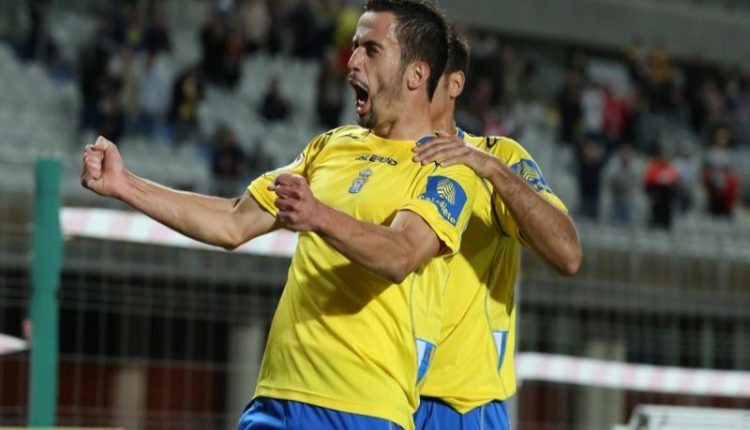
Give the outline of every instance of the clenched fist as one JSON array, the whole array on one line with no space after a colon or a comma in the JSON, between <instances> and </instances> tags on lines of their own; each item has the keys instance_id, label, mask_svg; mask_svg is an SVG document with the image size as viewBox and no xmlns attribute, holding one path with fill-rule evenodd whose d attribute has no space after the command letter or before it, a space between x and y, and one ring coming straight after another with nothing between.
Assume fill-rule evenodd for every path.
<instances>
[{"instance_id":1,"label":"clenched fist","mask_svg":"<svg viewBox=\"0 0 750 430\"><path fill-rule=\"evenodd\" d=\"M126 180L126 172L123 161L115 144L100 135L97 139L94 145L86 145L83 156L83 166L81 176L81 184L86 188L102 196L108 196L117 197L118 193Z\"/></svg>"},{"instance_id":2,"label":"clenched fist","mask_svg":"<svg viewBox=\"0 0 750 430\"><path fill-rule=\"evenodd\" d=\"M326 207L313 195L308 183L304 177L292 174L282 173L276 177L273 183L269 185L268 189L275 192L278 197L275 201L275 205L278 209L277 219L287 228L294 231L311 231L318 227L317 222L324 211Z\"/></svg>"}]
</instances>

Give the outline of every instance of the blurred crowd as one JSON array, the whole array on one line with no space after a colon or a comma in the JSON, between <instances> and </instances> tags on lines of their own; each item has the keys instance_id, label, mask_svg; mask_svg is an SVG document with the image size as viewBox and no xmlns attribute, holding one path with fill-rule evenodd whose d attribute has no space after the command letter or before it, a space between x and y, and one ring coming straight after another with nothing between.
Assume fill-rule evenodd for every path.
<instances>
[{"instance_id":1,"label":"blurred crowd","mask_svg":"<svg viewBox=\"0 0 750 430\"><path fill-rule=\"evenodd\" d=\"M608 59L621 63L628 72L617 91L613 82L591 76L590 61L582 51L574 50L568 56L565 73L554 100L542 99L543 103L551 106L557 120L557 142L574 148L580 203L575 210L579 216L602 220L604 209L615 222L628 226L636 220L636 194L642 193L647 198L650 225L669 229L675 214L704 210L696 201L696 194L705 195L705 211L712 216L730 218L741 204L740 177L733 162L737 146L750 144L750 68L722 67L705 62L699 55L684 63L676 64L662 44L649 49L637 40L623 55ZM460 100L456 118L462 127L475 134L520 137L524 119L517 116L517 106L532 101L540 101L537 75L539 66L533 61L522 58L511 44L502 45L496 35L474 33L471 38L470 78ZM656 121L693 136L700 144L696 147L684 142L670 145L657 133L649 132L647 121ZM605 209L602 201L606 190L611 196Z\"/></svg>"},{"instance_id":2,"label":"blurred crowd","mask_svg":"<svg viewBox=\"0 0 750 430\"><path fill-rule=\"evenodd\" d=\"M712 216L729 218L740 204L740 177L733 162L736 146L750 143L750 69L724 68L709 64L697 56L679 66L671 59L665 45L656 45L648 52L642 43L636 41L622 58L628 72L626 89L618 94L612 87L589 77L586 57L578 53L571 56L565 80L557 95L557 109L559 116L558 141L573 145L577 156L581 216L598 219L604 186L611 192L612 214L615 221L629 225L633 220L636 193L645 192L649 202L649 219L652 226L669 228L675 214L696 209L695 196L700 190L705 197L705 210ZM664 137L647 131L646 120L657 120L671 130L684 131L700 143L693 148L687 141L667 146ZM639 169L634 158L647 159L646 165Z\"/></svg>"},{"instance_id":3,"label":"blurred crowd","mask_svg":"<svg viewBox=\"0 0 750 430\"><path fill-rule=\"evenodd\" d=\"M669 228L675 214L696 209L696 191L704 190L707 212L718 217L731 216L740 204L740 178L733 163L736 146L750 142L750 68L718 67L696 56L687 62L675 63L665 46L634 42L628 51L614 58L627 69L627 84L624 90L590 76L589 60L580 50L569 54L565 72L555 98L538 90L539 65L492 33L469 33L471 48L470 75L456 114L458 125L475 134L519 137L524 125L516 107L535 100L551 107L557 124L557 140L574 149L579 189L578 215L600 219L604 192L611 194L607 211L617 223L632 224L637 193L648 196L651 225ZM318 62L316 114L321 130L339 126L347 90L345 82L346 65L359 12L344 0L217 0L209 3L204 21L195 36L201 52L199 61L168 77L158 66L160 57L170 55L172 47L167 9L157 0L110 1L99 13L96 33L82 48L74 72L81 95L80 130L104 135L116 141L127 135L150 136L176 145L189 140L207 146L220 193L232 194L231 185L252 171L269 167L261 149L246 155L235 131L222 124L211 134L203 137L198 122L198 112L208 86L236 90L241 83L243 63L253 54L280 55ZM31 26L23 46L25 57L53 63L55 44L47 30L52 0L27 0ZM295 114L295 100L283 91L277 77L271 77L258 105L251 108L266 122L283 121ZM652 133L644 132L644 123L654 116L691 132L701 143L700 147L668 145Z\"/></svg>"},{"instance_id":4,"label":"blurred crowd","mask_svg":"<svg viewBox=\"0 0 750 430\"><path fill-rule=\"evenodd\" d=\"M345 0L218 0L210 4L203 24L196 35L202 53L199 61L179 71L173 78L158 66L161 56L169 56L172 45L168 28L169 19L164 3L154 0L140 1L112 1L100 10L95 34L83 47L74 70L82 101L79 119L79 131L104 135L117 142L124 136L146 136L177 145L190 141L208 146L211 152L210 161L221 194L234 194L233 185L252 171L268 168L263 153L245 154L235 131L222 124L209 136L202 136L198 121L198 113L208 85L234 91L241 82L243 62L256 53L289 56L322 63L318 81L317 115L321 127L332 128L339 125L344 102L346 65L359 12L347 6ZM295 111L294 101L281 90L279 78L270 78L259 105L251 107L267 122L284 121ZM54 45L43 25L31 25L28 47L40 46L43 39ZM28 0L30 15L48 17L53 0ZM30 47L28 59L41 58L30 54L40 49Z\"/></svg>"}]
</instances>

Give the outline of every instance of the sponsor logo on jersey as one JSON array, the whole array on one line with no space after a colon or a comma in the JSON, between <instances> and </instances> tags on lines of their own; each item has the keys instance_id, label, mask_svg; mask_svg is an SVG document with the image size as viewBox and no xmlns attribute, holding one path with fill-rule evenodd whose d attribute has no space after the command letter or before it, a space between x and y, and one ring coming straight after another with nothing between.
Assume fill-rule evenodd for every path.
<instances>
[{"instance_id":1,"label":"sponsor logo on jersey","mask_svg":"<svg viewBox=\"0 0 750 430\"><path fill-rule=\"evenodd\" d=\"M428 179L426 189L418 198L429 201L433 203L442 217L453 225L456 225L467 200L467 195L461 186L453 179L442 176L430 176Z\"/></svg>"},{"instance_id":2,"label":"sponsor logo on jersey","mask_svg":"<svg viewBox=\"0 0 750 430\"><path fill-rule=\"evenodd\" d=\"M391 166L395 166L399 163L391 157L386 157L373 154L365 154L359 156L354 159L360 161L365 161L375 163L381 163L386 164Z\"/></svg>"}]
</instances>

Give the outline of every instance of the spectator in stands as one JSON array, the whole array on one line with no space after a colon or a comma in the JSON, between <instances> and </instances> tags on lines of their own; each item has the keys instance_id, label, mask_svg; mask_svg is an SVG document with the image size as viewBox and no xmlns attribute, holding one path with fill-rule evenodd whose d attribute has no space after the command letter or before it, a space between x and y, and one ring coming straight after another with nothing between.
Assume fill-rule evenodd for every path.
<instances>
[{"instance_id":1,"label":"spectator in stands","mask_svg":"<svg viewBox=\"0 0 750 430\"><path fill-rule=\"evenodd\" d=\"M170 116L170 121L175 133L176 140L180 142L193 136L198 131L197 122L197 115L198 107L204 95L203 85L198 67L192 66L186 69L177 79L174 85L172 93L172 102Z\"/></svg>"},{"instance_id":2,"label":"spectator in stands","mask_svg":"<svg viewBox=\"0 0 750 430\"><path fill-rule=\"evenodd\" d=\"M608 152L615 149L619 146L622 139L627 117L627 110L625 102L615 94L611 87L605 85L602 90L603 112L602 128L605 141L608 147Z\"/></svg>"},{"instance_id":3,"label":"spectator in stands","mask_svg":"<svg viewBox=\"0 0 750 430\"><path fill-rule=\"evenodd\" d=\"M703 128L707 130L715 130L722 127L725 127L728 122L727 105L725 95L717 82L712 79L705 84L703 90L703 97L706 108L706 116L702 122Z\"/></svg>"},{"instance_id":4,"label":"spectator in stands","mask_svg":"<svg viewBox=\"0 0 750 430\"><path fill-rule=\"evenodd\" d=\"M532 102L539 100L541 97L537 81L538 71L537 63L531 60L523 62L522 69L520 77L518 98L523 101ZM514 102L512 99L510 102Z\"/></svg>"},{"instance_id":5,"label":"spectator in stands","mask_svg":"<svg viewBox=\"0 0 750 430\"><path fill-rule=\"evenodd\" d=\"M599 209L601 174L605 159L605 151L599 142L586 136L580 144L577 151L578 167L579 191L581 201L579 211L582 216L590 218L594 220L598 219Z\"/></svg>"},{"instance_id":6,"label":"spectator in stands","mask_svg":"<svg viewBox=\"0 0 750 430\"><path fill-rule=\"evenodd\" d=\"M579 76L583 77L587 76L589 65L589 61L588 57L585 52L579 50L575 50L568 53L567 65L567 69L570 70L575 71Z\"/></svg>"},{"instance_id":7,"label":"spectator in stands","mask_svg":"<svg viewBox=\"0 0 750 430\"><path fill-rule=\"evenodd\" d=\"M581 79L579 74L574 68L567 71L563 86L559 92L557 98L557 104L560 120L558 134L558 141L570 144L576 141L576 134L582 117L581 96Z\"/></svg>"},{"instance_id":8,"label":"spectator in stands","mask_svg":"<svg viewBox=\"0 0 750 430\"><path fill-rule=\"evenodd\" d=\"M219 82L222 80L224 60L227 54L227 35L228 31L222 21L219 10L213 10L201 31L201 42L202 52L201 69L205 77L208 82Z\"/></svg>"},{"instance_id":9,"label":"spectator in stands","mask_svg":"<svg viewBox=\"0 0 750 430\"><path fill-rule=\"evenodd\" d=\"M144 134L149 135L153 134L156 125L162 122L165 113L167 108L168 92L168 84L165 78L160 72L157 66L156 59L156 55L154 51L148 51L145 57L142 70L139 101L140 101L137 131Z\"/></svg>"},{"instance_id":10,"label":"spectator in stands","mask_svg":"<svg viewBox=\"0 0 750 430\"><path fill-rule=\"evenodd\" d=\"M518 60L516 53L511 45L505 45L501 51L503 79L501 87L503 93L496 93L493 102L498 102L501 100L516 101L519 95L521 82L525 71L525 64Z\"/></svg>"},{"instance_id":11,"label":"spectator in stands","mask_svg":"<svg viewBox=\"0 0 750 430\"><path fill-rule=\"evenodd\" d=\"M701 55L695 54L691 59L684 69L684 75L683 96L687 104L689 121L690 126L694 132L699 134L703 132L707 111L706 101L704 95L704 87L711 76L711 71Z\"/></svg>"},{"instance_id":12,"label":"spectator in stands","mask_svg":"<svg viewBox=\"0 0 750 430\"><path fill-rule=\"evenodd\" d=\"M650 53L648 59L648 87L650 95L650 103L653 110L660 111L672 111L679 106L679 93L676 89L673 81L674 71L669 54L666 47L663 43L658 43Z\"/></svg>"},{"instance_id":13,"label":"spectator in stands","mask_svg":"<svg viewBox=\"0 0 750 430\"><path fill-rule=\"evenodd\" d=\"M133 49L125 47L121 52L118 60L117 72L120 85L120 103L129 130L136 130L140 109L141 83L142 71L140 65L136 64Z\"/></svg>"},{"instance_id":14,"label":"spectator in stands","mask_svg":"<svg viewBox=\"0 0 750 430\"><path fill-rule=\"evenodd\" d=\"M292 39L292 30L287 22L287 17L289 13L290 4L286 1L273 1L268 3L270 15L270 26L267 43L267 49L270 55L277 55L286 49L285 42Z\"/></svg>"},{"instance_id":15,"label":"spectator in stands","mask_svg":"<svg viewBox=\"0 0 750 430\"><path fill-rule=\"evenodd\" d=\"M226 54L223 61L220 79L220 84L225 87L230 89L234 89L240 80L242 73L242 64L244 59L245 47L243 39L239 32L231 31L227 34L226 47Z\"/></svg>"},{"instance_id":16,"label":"spectator in stands","mask_svg":"<svg viewBox=\"0 0 750 430\"><path fill-rule=\"evenodd\" d=\"M707 161L703 173L703 181L708 197L708 209L710 214L716 216L731 216L739 196L739 178L734 172L731 166L733 155L729 147L732 139L731 132L728 128L719 128L713 134L713 145L707 156Z\"/></svg>"},{"instance_id":17,"label":"spectator in stands","mask_svg":"<svg viewBox=\"0 0 750 430\"><path fill-rule=\"evenodd\" d=\"M201 31L201 40L202 52L201 69L207 82L213 84L233 89L241 79L242 64L246 50L247 30L245 21L248 8L243 5L236 7L234 3L230 3L228 7L223 7L221 2L218 7L212 10L206 22Z\"/></svg>"},{"instance_id":18,"label":"spectator in stands","mask_svg":"<svg viewBox=\"0 0 750 430\"><path fill-rule=\"evenodd\" d=\"M457 116L461 124L468 132L483 135L488 127L486 115L493 109L492 101L494 89L492 81L490 78L483 76L477 76L477 81L467 98L467 102L463 104Z\"/></svg>"},{"instance_id":19,"label":"spectator in stands","mask_svg":"<svg viewBox=\"0 0 750 430\"><path fill-rule=\"evenodd\" d=\"M483 132L480 134L487 136L504 136L516 138L520 132L521 126L513 112L509 101L503 101L498 105L486 111L483 117Z\"/></svg>"},{"instance_id":20,"label":"spectator in stands","mask_svg":"<svg viewBox=\"0 0 750 430\"><path fill-rule=\"evenodd\" d=\"M338 1L338 15L334 24L333 39L333 43L339 50L339 56L341 64L341 68L345 70L349 58L352 52L352 48L351 40L354 35L359 17L359 11L345 1Z\"/></svg>"},{"instance_id":21,"label":"spectator in stands","mask_svg":"<svg viewBox=\"0 0 750 430\"><path fill-rule=\"evenodd\" d=\"M119 98L117 93L112 92L106 96L102 104L101 117L97 133L108 138L118 139L124 134L126 119L121 107Z\"/></svg>"},{"instance_id":22,"label":"spectator in stands","mask_svg":"<svg viewBox=\"0 0 750 430\"><path fill-rule=\"evenodd\" d=\"M632 87L629 92L626 99L626 112L625 123L622 136L624 141L631 142L638 151L644 152L650 142L642 138L641 133L641 122L648 112L648 102L646 97L641 88L637 87Z\"/></svg>"},{"instance_id":23,"label":"spectator in stands","mask_svg":"<svg viewBox=\"0 0 750 430\"><path fill-rule=\"evenodd\" d=\"M603 137L604 113L604 98L601 86L590 80L584 88L581 95L582 116L584 131L587 137L593 138L601 141Z\"/></svg>"},{"instance_id":24,"label":"spectator in stands","mask_svg":"<svg viewBox=\"0 0 750 430\"><path fill-rule=\"evenodd\" d=\"M486 34L482 36L474 38L471 47L471 63L470 68L475 76L475 78L469 80L469 94L474 93L480 85L484 87L483 90L488 89L492 89L486 103L495 105L500 100L504 98L506 94L505 82L506 82L506 65L505 60L514 60L514 53L508 53L508 58L504 59L500 47L498 39L494 34ZM485 80L490 82L483 82Z\"/></svg>"},{"instance_id":25,"label":"spectator in stands","mask_svg":"<svg viewBox=\"0 0 750 430\"><path fill-rule=\"evenodd\" d=\"M635 192L639 184L639 177L633 164L634 153L632 147L628 146L624 146L619 149L617 156L614 161L614 168L611 172L609 179L609 186L612 193L613 213L615 222L622 225L631 225L632 219Z\"/></svg>"},{"instance_id":26,"label":"spectator in stands","mask_svg":"<svg viewBox=\"0 0 750 430\"><path fill-rule=\"evenodd\" d=\"M739 83L739 94L737 100L737 105L735 115L735 123L737 128L738 142L750 143L750 65L746 65L741 72Z\"/></svg>"},{"instance_id":27,"label":"spectator in stands","mask_svg":"<svg viewBox=\"0 0 750 430\"><path fill-rule=\"evenodd\" d=\"M645 188L651 203L651 217L650 222L652 226L659 228L670 228L672 221L673 207L678 179L678 174L676 169L666 156L660 144L654 144L654 153L646 168L645 181Z\"/></svg>"},{"instance_id":28,"label":"spectator in stands","mask_svg":"<svg viewBox=\"0 0 750 430\"><path fill-rule=\"evenodd\" d=\"M333 26L333 22L326 23L322 15L322 8L315 9L314 0L299 0L292 9L288 17L288 23L291 27L293 34L294 49L293 50L294 55L303 59L311 59L320 58L323 49L332 38Z\"/></svg>"},{"instance_id":29,"label":"spectator in stands","mask_svg":"<svg viewBox=\"0 0 750 430\"><path fill-rule=\"evenodd\" d=\"M647 62L647 56L642 39L635 39L628 48L625 54L625 58L629 75L631 81L638 89L642 89L646 87L648 69Z\"/></svg>"},{"instance_id":30,"label":"spectator in stands","mask_svg":"<svg viewBox=\"0 0 750 430\"><path fill-rule=\"evenodd\" d=\"M345 83L346 74L339 61L338 52L335 47L329 47L326 51L323 65L318 79L317 98L317 109L319 122L327 129L332 129L340 125L340 118L344 103Z\"/></svg>"},{"instance_id":31,"label":"spectator in stands","mask_svg":"<svg viewBox=\"0 0 750 430\"><path fill-rule=\"evenodd\" d=\"M28 0L29 28L25 44L26 58L33 60L38 59L42 61L48 61L55 48L49 29L50 25L49 23L52 6L52 0Z\"/></svg>"},{"instance_id":32,"label":"spectator in stands","mask_svg":"<svg viewBox=\"0 0 750 430\"><path fill-rule=\"evenodd\" d=\"M171 39L169 35L169 31L167 25L167 21L166 10L162 3L153 4L155 9L153 12L150 24L146 30L144 37L144 46L146 50L156 53L167 52L171 52Z\"/></svg>"},{"instance_id":33,"label":"spectator in stands","mask_svg":"<svg viewBox=\"0 0 750 430\"><path fill-rule=\"evenodd\" d=\"M115 39L120 45L129 47L138 50L144 48L145 35L145 31L143 23L143 17L138 7L134 4L126 4L122 9L119 19L115 21Z\"/></svg>"},{"instance_id":34,"label":"spectator in stands","mask_svg":"<svg viewBox=\"0 0 750 430\"><path fill-rule=\"evenodd\" d=\"M244 179L244 175L248 173L248 167L247 158L239 144L235 132L226 126L221 126L216 129L213 143L212 170L214 177L216 190L216 194L223 197L229 197L237 195L238 191L238 181Z\"/></svg>"},{"instance_id":35,"label":"spectator in stands","mask_svg":"<svg viewBox=\"0 0 750 430\"><path fill-rule=\"evenodd\" d=\"M292 104L290 99L280 92L280 83L278 77L272 77L269 82L268 87L264 96L260 111L261 116L267 121L271 122L276 121L282 121L288 118L292 109Z\"/></svg>"},{"instance_id":36,"label":"spectator in stands","mask_svg":"<svg viewBox=\"0 0 750 430\"><path fill-rule=\"evenodd\" d=\"M267 0L241 0L237 13L240 26L237 30L242 31L247 54L251 54L263 49L267 46L271 23L271 16Z\"/></svg>"},{"instance_id":37,"label":"spectator in stands","mask_svg":"<svg viewBox=\"0 0 750 430\"><path fill-rule=\"evenodd\" d=\"M82 48L80 55L79 72L79 85L82 100L79 131L98 130L101 122L102 103L107 93L111 91L112 83L109 70L110 60L110 51L114 49L114 41L112 35L112 27L106 19L100 19L93 40Z\"/></svg>"},{"instance_id":38,"label":"spectator in stands","mask_svg":"<svg viewBox=\"0 0 750 430\"><path fill-rule=\"evenodd\" d=\"M674 162L674 166L677 171L678 176L678 180L676 192L676 201L678 210L682 212L687 212L693 207L693 195L694 191L698 186L700 174L700 165L697 159L688 148L680 147L677 151L677 157Z\"/></svg>"}]
</instances>

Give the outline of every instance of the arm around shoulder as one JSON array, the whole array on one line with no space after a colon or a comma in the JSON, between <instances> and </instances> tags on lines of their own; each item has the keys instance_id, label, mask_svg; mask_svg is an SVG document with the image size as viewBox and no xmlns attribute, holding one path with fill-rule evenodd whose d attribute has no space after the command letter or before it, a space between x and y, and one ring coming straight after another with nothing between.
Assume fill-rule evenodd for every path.
<instances>
[{"instance_id":1,"label":"arm around shoulder","mask_svg":"<svg viewBox=\"0 0 750 430\"><path fill-rule=\"evenodd\" d=\"M498 158L493 168L493 173L488 176L496 194L507 208L518 227L520 239L529 245L560 274L567 276L573 276L577 274L580 268L583 256L577 229L569 215L542 196L536 191L522 178L514 172Z\"/></svg>"}]
</instances>

